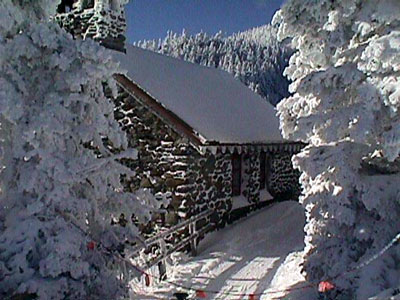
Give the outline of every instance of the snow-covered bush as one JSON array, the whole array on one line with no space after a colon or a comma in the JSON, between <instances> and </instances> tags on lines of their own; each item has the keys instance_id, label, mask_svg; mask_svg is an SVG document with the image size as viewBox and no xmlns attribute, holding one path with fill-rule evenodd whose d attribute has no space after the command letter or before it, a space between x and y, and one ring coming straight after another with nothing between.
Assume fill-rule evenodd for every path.
<instances>
[{"instance_id":1,"label":"snow-covered bush","mask_svg":"<svg viewBox=\"0 0 400 300\"><path fill-rule=\"evenodd\" d=\"M288 89L289 81L283 76L283 72L287 65L292 51L286 42L282 43L277 40L276 33L276 29L269 25L266 25L243 32L240 32L226 37L220 32L212 36L202 32L195 35L188 35L185 31L179 35L175 33L169 32L164 40L155 41L155 40L138 42L137 46L150 50L205 66L219 68L232 74L247 86L275 105L283 98L289 96Z\"/></svg>"},{"instance_id":2,"label":"snow-covered bush","mask_svg":"<svg viewBox=\"0 0 400 300\"><path fill-rule=\"evenodd\" d=\"M279 38L293 37L292 46L298 51L291 57L289 65L285 72L292 81L290 90L293 94L278 105L282 131L285 137L306 142L310 145L293 159L294 165L302 171L301 181L303 188L302 202L307 214L305 260L304 269L309 280L315 282L336 276L352 268L379 251L400 231L400 176L399 172L400 134L400 2L396 0L343 0L339 1L323 0L290 0L274 17L274 23L279 23ZM400 284L400 250L398 246L365 268L338 277L334 282L344 298L349 299L354 295L359 299L365 299L381 290Z\"/></svg>"},{"instance_id":3,"label":"snow-covered bush","mask_svg":"<svg viewBox=\"0 0 400 300\"><path fill-rule=\"evenodd\" d=\"M135 157L134 151L128 151L126 138L114 118L112 101L105 96L104 87L117 91L112 76L118 69L107 50L90 41L76 41L56 24L47 21L55 11L58 1L50 0L1 0L0 5L0 231L0 297L20 295L49 299L117 299L125 293L129 269L115 253L123 250L124 242L128 239L132 241L137 237L137 231L129 219L125 226L111 225L112 219L124 215L148 216L148 211L134 194L124 193L120 181L120 174L130 174L130 170L118 162L121 157Z\"/></svg>"}]
</instances>

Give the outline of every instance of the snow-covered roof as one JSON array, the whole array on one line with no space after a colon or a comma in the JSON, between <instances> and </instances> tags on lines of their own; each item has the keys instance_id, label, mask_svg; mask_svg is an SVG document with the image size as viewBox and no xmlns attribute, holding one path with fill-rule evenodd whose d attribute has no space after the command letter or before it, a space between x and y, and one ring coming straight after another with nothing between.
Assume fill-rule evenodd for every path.
<instances>
[{"instance_id":1,"label":"snow-covered roof","mask_svg":"<svg viewBox=\"0 0 400 300\"><path fill-rule=\"evenodd\" d=\"M132 46L128 44L126 54L119 52L114 52L114 58L120 62L122 68L127 70L127 78L158 102L165 108L177 116L194 130L201 138L203 144L256 144L279 143L284 141L279 130L279 121L274 107L227 72L212 68L205 67Z\"/></svg>"}]
</instances>

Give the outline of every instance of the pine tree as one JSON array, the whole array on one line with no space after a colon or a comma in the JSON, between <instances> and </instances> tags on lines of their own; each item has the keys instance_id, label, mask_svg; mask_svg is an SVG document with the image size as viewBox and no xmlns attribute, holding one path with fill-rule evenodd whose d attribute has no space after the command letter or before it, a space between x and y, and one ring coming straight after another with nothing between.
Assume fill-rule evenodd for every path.
<instances>
[{"instance_id":1,"label":"pine tree","mask_svg":"<svg viewBox=\"0 0 400 300\"><path fill-rule=\"evenodd\" d=\"M117 218L123 213L127 216L132 214L144 218L148 217L148 211L134 194L124 193L120 180L120 174L130 175L131 171L119 163L120 158L136 156L133 150L127 150L127 140L114 118L112 101L106 97L105 90L117 91L112 75L119 70L107 50L102 48L92 41L76 41L56 24L47 21L55 12L58 2L51 0L24 1L16 0L2 0L0 6L0 205L0 298L21 295L46 299L117 299L126 294L128 279L132 272L119 256L126 240L134 241L138 231L129 219L125 226L112 225L112 220Z\"/></svg>"},{"instance_id":2,"label":"pine tree","mask_svg":"<svg viewBox=\"0 0 400 300\"><path fill-rule=\"evenodd\" d=\"M304 269L310 281L316 282L334 277L338 293L334 299L366 299L380 291L400 284L399 247L394 248L374 262L359 270L336 277L353 268L377 253L396 235L400 227L400 113L400 66L400 2L396 0L367 0L333 1L291 0L274 16L274 22L279 24L279 39L293 37L292 43L297 52L291 57L289 67L284 71L293 82L289 89L294 95L285 99L278 105L283 137L304 141L310 145L293 159L295 166L300 169L303 194L300 199L305 208L307 215Z\"/></svg>"}]
</instances>

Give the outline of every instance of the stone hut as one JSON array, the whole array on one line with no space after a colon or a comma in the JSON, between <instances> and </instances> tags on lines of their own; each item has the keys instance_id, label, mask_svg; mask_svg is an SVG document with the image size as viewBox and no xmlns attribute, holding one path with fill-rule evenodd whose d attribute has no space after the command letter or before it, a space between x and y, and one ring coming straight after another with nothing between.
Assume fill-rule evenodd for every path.
<instances>
[{"instance_id":1,"label":"stone hut","mask_svg":"<svg viewBox=\"0 0 400 300\"><path fill-rule=\"evenodd\" d=\"M275 108L226 72L194 64L131 46L125 47L123 33L125 29L123 6L127 1L117 0L64 0L55 19L76 38L92 38L113 50L113 56L127 72L114 75L121 90L116 100L115 116L128 135L130 146L138 150L138 160L126 163L137 172L135 178L124 181L129 189L148 188L159 198L169 198L170 204L166 214L162 216L167 224L172 224L208 209L215 211L210 220L217 226L222 226L237 212L253 209L273 199L282 200L297 196L299 191L298 175L291 165L291 156L302 148L302 144L283 140L280 133Z\"/></svg>"},{"instance_id":2,"label":"stone hut","mask_svg":"<svg viewBox=\"0 0 400 300\"><path fill-rule=\"evenodd\" d=\"M133 166L139 177L131 183L133 188L138 186L151 188L157 196L170 198L171 203L166 221L176 222L179 217L185 218L207 209L216 210L215 222L222 226L230 217L230 213L234 210L249 206L255 207L274 198L279 200L294 197L298 192L298 177L291 165L291 156L301 149L301 144L285 141L281 136L275 108L228 73L220 70L201 66L132 46L127 46L126 53L115 52L114 57L128 73L114 76L122 89L117 101L118 106L116 116L129 136L130 145L139 151L139 161Z\"/></svg>"}]
</instances>

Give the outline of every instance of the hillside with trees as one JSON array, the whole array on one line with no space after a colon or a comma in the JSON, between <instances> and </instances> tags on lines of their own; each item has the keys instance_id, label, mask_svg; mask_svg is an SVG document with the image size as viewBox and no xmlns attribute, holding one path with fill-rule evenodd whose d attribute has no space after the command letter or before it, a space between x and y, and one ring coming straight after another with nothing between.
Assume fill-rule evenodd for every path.
<instances>
[{"instance_id":1,"label":"hillside with trees","mask_svg":"<svg viewBox=\"0 0 400 300\"><path fill-rule=\"evenodd\" d=\"M220 32L214 35L209 35L203 32L193 35L189 35L184 31L180 34L169 32L163 40L155 40L141 41L136 43L137 46L150 50L205 66L219 68L232 74L242 82L274 105L276 105L280 100L289 95L288 90L289 81L283 75L284 70L288 64L289 58L293 52L286 42L278 42L276 35L276 29L269 25L261 26L244 32L240 32L229 36L225 36Z\"/></svg>"}]
</instances>

